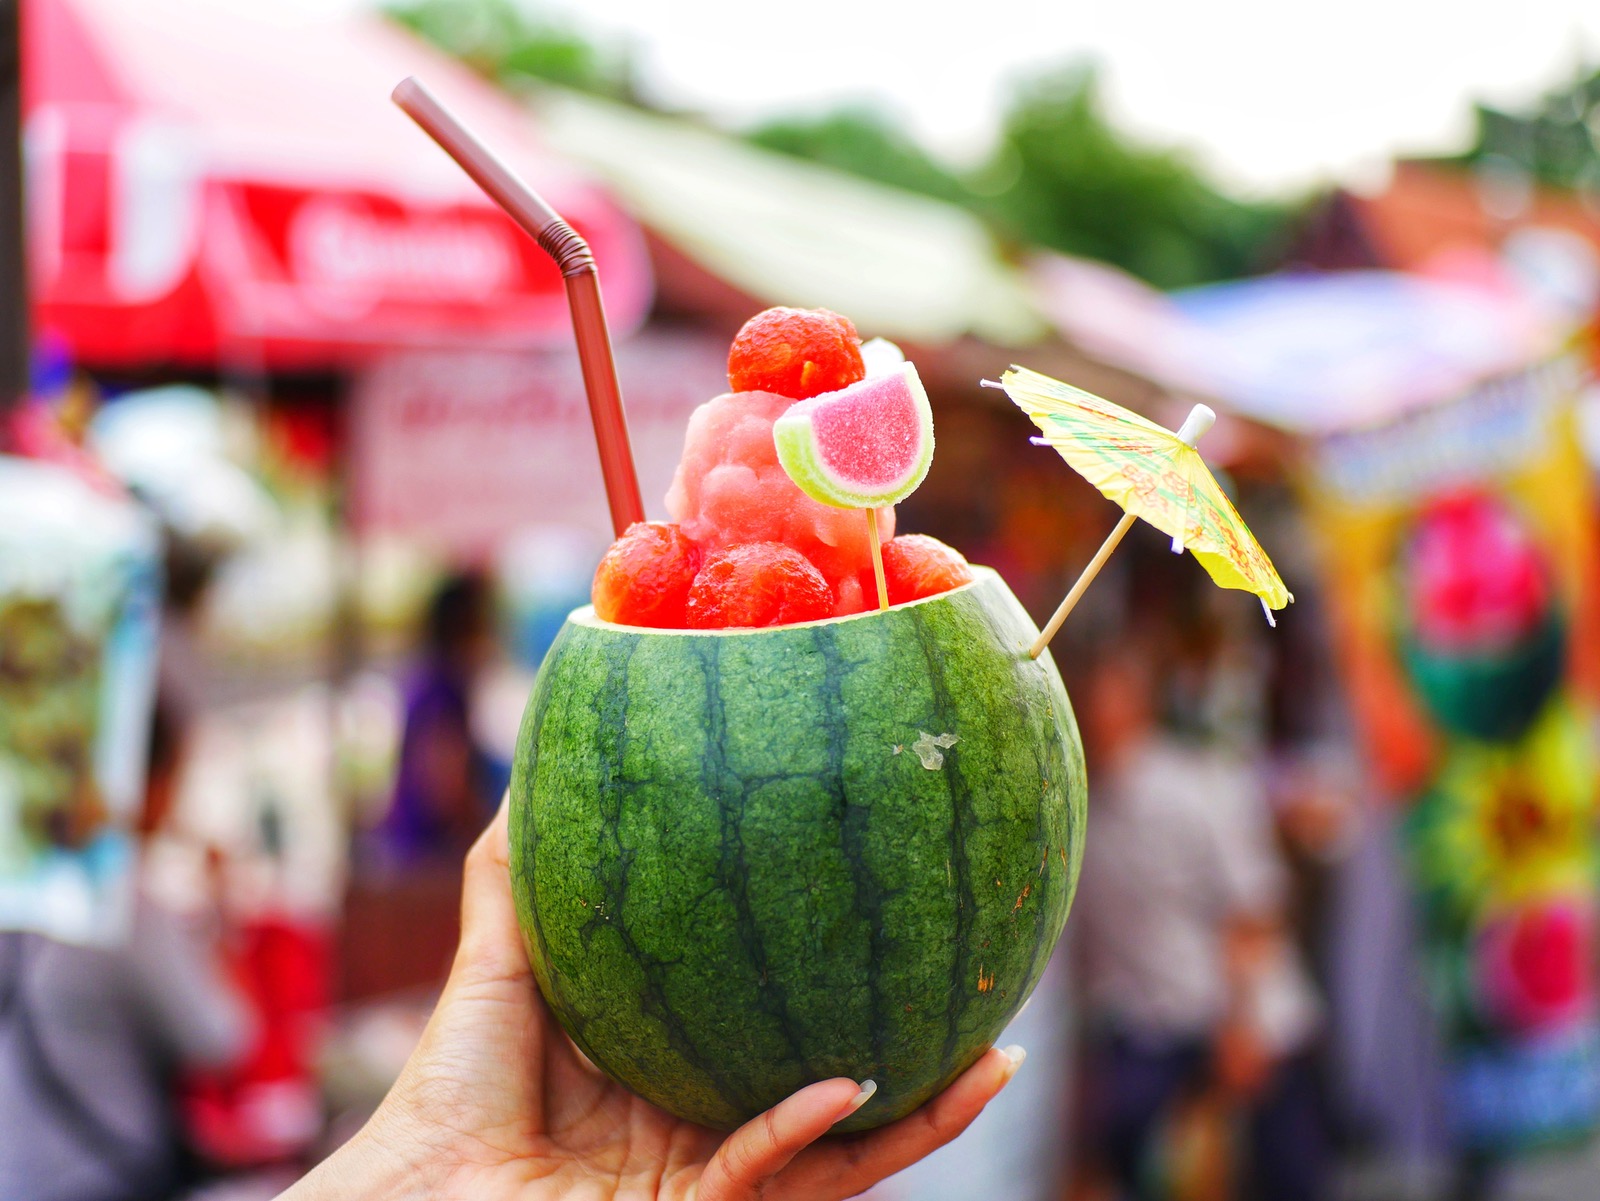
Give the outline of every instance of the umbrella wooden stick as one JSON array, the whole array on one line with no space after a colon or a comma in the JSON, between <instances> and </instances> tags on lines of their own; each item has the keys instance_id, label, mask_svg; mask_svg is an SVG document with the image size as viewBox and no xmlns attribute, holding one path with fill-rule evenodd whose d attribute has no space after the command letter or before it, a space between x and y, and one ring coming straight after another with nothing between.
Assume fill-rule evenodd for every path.
<instances>
[{"instance_id":1,"label":"umbrella wooden stick","mask_svg":"<svg viewBox=\"0 0 1600 1201\"><path fill-rule=\"evenodd\" d=\"M1094 555L1031 647L1028 656L1035 660L1042 653L1137 518L1134 512L1126 512ZM1195 446L1199 439L1215 423L1215 414L1208 406L1196 404L1177 433L1178 439L1190 447ZM1177 538L1174 549L1182 550L1181 538Z\"/></svg>"},{"instance_id":2,"label":"umbrella wooden stick","mask_svg":"<svg viewBox=\"0 0 1600 1201\"><path fill-rule=\"evenodd\" d=\"M419 81L410 76L396 87L391 98L430 135L497 204L559 265L564 279L615 533L620 536L630 524L644 520L644 512L626 425L611 342L601 300L594 260L586 242L525 182L473 134Z\"/></svg>"},{"instance_id":3,"label":"umbrella wooden stick","mask_svg":"<svg viewBox=\"0 0 1600 1201\"><path fill-rule=\"evenodd\" d=\"M1137 519L1136 515L1130 512L1125 514L1102 544L1072 587L1030 649L1029 658L1036 659L1042 653L1125 535Z\"/></svg>"}]
</instances>

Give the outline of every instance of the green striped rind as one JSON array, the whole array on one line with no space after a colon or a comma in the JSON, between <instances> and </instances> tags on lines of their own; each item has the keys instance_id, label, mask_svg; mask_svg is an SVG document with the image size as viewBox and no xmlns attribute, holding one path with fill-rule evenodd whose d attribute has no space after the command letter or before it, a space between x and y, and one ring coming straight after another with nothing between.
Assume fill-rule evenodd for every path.
<instances>
[{"instance_id":1,"label":"green striped rind","mask_svg":"<svg viewBox=\"0 0 1600 1201\"><path fill-rule=\"evenodd\" d=\"M515 896L537 981L560 1021L587 1055L614 1078L666 1110L707 1125L729 1129L818 1078L876 1079L879 1093L843 1129L879 1125L915 1109L976 1059L1016 1013L1038 980L1063 925L1081 861L1085 798L1083 757L1068 697L1049 658L1026 659L1035 627L995 574L979 569L975 584L922 602L834 621L759 631L663 632L607 625L579 610L547 656L524 718L512 779L512 870ZM940 768L927 769L913 748L921 733L957 735Z\"/></svg>"}]
</instances>

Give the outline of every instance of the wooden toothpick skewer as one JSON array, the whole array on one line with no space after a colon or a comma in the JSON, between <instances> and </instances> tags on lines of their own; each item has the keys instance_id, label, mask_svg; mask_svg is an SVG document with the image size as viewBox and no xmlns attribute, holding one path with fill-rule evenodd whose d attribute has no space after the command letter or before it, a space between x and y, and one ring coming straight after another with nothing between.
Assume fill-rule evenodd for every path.
<instances>
[{"instance_id":1,"label":"wooden toothpick skewer","mask_svg":"<svg viewBox=\"0 0 1600 1201\"><path fill-rule=\"evenodd\" d=\"M1136 515L1130 512L1125 514L1108 536L1085 568L1030 649L1029 658L1036 659L1041 654L1128 531L1137 519Z\"/></svg>"},{"instance_id":2,"label":"wooden toothpick skewer","mask_svg":"<svg viewBox=\"0 0 1600 1201\"><path fill-rule=\"evenodd\" d=\"M889 606L878 523L877 512L875 508L870 507L866 509L870 547L877 590L879 610L886 610Z\"/></svg>"}]
</instances>

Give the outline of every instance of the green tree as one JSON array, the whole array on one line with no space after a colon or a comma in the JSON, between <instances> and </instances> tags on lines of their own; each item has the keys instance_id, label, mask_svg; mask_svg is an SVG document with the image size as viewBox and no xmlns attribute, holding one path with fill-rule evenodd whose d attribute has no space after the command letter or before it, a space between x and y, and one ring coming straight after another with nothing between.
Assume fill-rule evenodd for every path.
<instances>
[{"instance_id":1,"label":"green tree","mask_svg":"<svg viewBox=\"0 0 1600 1201\"><path fill-rule=\"evenodd\" d=\"M976 200L969 186L959 175L940 164L894 121L876 109L850 106L818 117L785 117L764 124L745 135L751 143L772 150L825 164L851 174L954 203L970 206Z\"/></svg>"},{"instance_id":2,"label":"green tree","mask_svg":"<svg viewBox=\"0 0 1600 1201\"><path fill-rule=\"evenodd\" d=\"M513 89L537 79L613 99L636 101L633 66L629 55L615 48L598 45L571 26L509 0L404 0L386 7L387 15L466 64L485 77Z\"/></svg>"},{"instance_id":3,"label":"green tree","mask_svg":"<svg viewBox=\"0 0 1600 1201\"><path fill-rule=\"evenodd\" d=\"M1514 164L1542 183L1569 189L1582 189L1600 197L1600 68L1584 67L1576 71L1570 81L1554 88L1522 111L1504 110L1481 104L1475 106L1476 133L1472 147L1456 161L1475 165Z\"/></svg>"},{"instance_id":4,"label":"green tree","mask_svg":"<svg viewBox=\"0 0 1600 1201\"><path fill-rule=\"evenodd\" d=\"M1116 128L1104 114L1094 68L1079 65L1053 71L1023 86L1008 107L997 144L981 168L964 174L944 167L879 110L848 108L820 117L779 119L761 126L746 136L756 144L966 207L983 217L1006 242L1044 247L1114 263L1158 286L1172 288L1244 275L1269 263L1288 233L1293 205L1250 203L1229 197L1210 184L1183 152L1139 145Z\"/></svg>"},{"instance_id":5,"label":"green tree","mask_svg":"<svg viewBox=\"0 0 1600 1201\"><path fill-rule=\"evenodd\" d=\"M1116 264L1158 286L1172 288L1242 275L1259 268L1286 232L1291 210L1288 205L1247 203L1227 196L1208 182L1183 152L1137 145L1115 128L1104 113L1094 68L1075 65L1043 76L1023 86L1006 112L996 153L987 169L992 196L983 207L1000 229L1013 239Z\"/></svg>"}]
</instances>

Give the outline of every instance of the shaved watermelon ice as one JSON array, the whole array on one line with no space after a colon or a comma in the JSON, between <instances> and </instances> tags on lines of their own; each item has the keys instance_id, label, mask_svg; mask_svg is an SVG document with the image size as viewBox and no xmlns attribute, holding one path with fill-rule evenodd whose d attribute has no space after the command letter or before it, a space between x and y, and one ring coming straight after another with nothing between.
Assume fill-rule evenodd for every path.
<instances>
[{"instance_id":1,"label":"shaved watermelon ice","mask_svg":"<svg viewBox=\"0 0 1600 1201\"><path fill-rule=\"evenodd\" d=\"M836 508L809 498L791 481L778 460L772 424L794 403L792 399L769 393L727 393L702 405L690 418L683 456L666 498L667 509L689 538L709 551L751 542L780 542L803 554L821 573L835 593L835 617L865 610L872 591L872 570L866 522L861 512ZM890 506L879 511L881 536L893 536L894 510Z\"/></svg>"},{"instance_id":2,"label":"shaved watermelon ice","mask_svg":"<svg viewBox=\"0 0 1600 1201\"><path fill-rule=\"evenodd\" d=\"M701 405L689 420L682 457L665 500L672 522L651 522L648 536L630 528L602 561L593 592L597 616L617 623L675 628L707 628L714 625L777 625L864 612L875 605L875 588L865 511L835 507L810 498L789 478L778 458L772 427L802 397L751 389L725 393ZM925 541L944 549L933 555L919 543L902 546L900 597L915 600L970 580L962 556L932 539ZM786 353L805 361L839 364L841 341L853 351L860 343L848 321L824 312L820 349L792 344ZM770 547L729 559L725 552L755 544L780 544L812 567L826 587L831 608L821 613L816 589L793 584L803 574ZM877 509L887 573L889 548L896 541L894 508ZM846 355L836 371L822 378L813 370L807 382L832 384L857 370ZM766 327L803 333L809 324L789 316ZM743 606L734 603L732 592L746 583L759 595ZM729 358L732 378L747 378L734 373L740 346ZM652 563L652 546L667 562ZM900 602L891 583L891 604ZM796 376L792 391L804 391ZM839 322L849 331L841 340Z\"/></svg>"}]
</instances>

